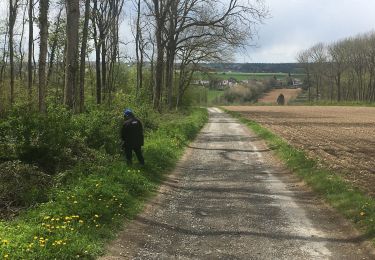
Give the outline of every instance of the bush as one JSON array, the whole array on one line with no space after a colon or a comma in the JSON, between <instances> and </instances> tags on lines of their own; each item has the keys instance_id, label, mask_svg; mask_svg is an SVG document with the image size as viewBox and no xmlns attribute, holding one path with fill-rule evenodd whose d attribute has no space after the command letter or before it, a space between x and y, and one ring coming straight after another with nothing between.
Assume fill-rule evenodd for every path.
<instances>
[{"instance_id":1,"label":"bush","mask_svg":"<svg viewBox=\"0 0 375 260\"><path fill-rule=\"evenodd\" d=\"M12 206L20 207L29 206L37 202L42 202L47 200L47 192L51 185L52 181L51 177L41 172L37 167L26 164L19 161L10 161L0 164L1 171L0 172L0 208Z\"/></svg>"}]
</instances>

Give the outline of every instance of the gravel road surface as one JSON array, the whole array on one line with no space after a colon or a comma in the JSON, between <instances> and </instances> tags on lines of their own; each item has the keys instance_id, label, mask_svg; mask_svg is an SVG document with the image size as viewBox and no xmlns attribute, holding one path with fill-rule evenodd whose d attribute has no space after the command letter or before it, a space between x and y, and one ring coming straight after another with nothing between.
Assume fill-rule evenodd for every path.
<instances>
[{"instance_id":1,"label":"gravel road surface","mask_svg":"<svg viewBox=\"0 0 375 260\"><path fill-rule=\"evenodd\" d=\"M353 227L338 214L324 203L297 179L285 169L263 142L235 119L215 108L209 108L210 119L195 141L189 146L188 150L174 172L160 189L159 193L146 207L143 213L133 221L126 223L124 229L112 243L108 245L108 253L100 259L375 259L369 244Z\"/></svg>"}]
</instances>

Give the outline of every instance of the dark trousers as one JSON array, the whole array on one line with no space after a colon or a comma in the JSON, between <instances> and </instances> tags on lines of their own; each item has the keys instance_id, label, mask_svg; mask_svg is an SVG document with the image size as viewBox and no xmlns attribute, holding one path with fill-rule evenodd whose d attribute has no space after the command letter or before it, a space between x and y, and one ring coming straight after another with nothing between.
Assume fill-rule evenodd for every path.
<instances>
[{"instance_id":1,"label":"dark trousers","mask_svg":"<svg viewBox=\"0 0 375 260\"><path fill-rule=\"evenodd\" d=\"M125 157L126 155L127 164L130 165L132 164L132 152L134 151L140 164L143 165L144 165L144 158L142 154L141 146L137 147L125 147Z\"/></svg>"}]
</instances>

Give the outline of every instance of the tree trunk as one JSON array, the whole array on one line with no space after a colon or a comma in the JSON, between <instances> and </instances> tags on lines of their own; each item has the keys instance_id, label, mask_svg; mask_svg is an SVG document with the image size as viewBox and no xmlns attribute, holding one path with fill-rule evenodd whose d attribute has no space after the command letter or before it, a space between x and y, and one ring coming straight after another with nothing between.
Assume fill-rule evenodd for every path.
<instances>
[{"instance_id":1,"label":"tree trunk","mask_svg":"<svg viewBox=\"0 0 375 260\"><path fill-rule=\"evenodd\" d=\"M32 99L32 95L33 75L33 39L34 35L33 34L33 0L29 0L29 8L28 12L29 26L29 30L28 49L28 96L30 103Z\"/></svg>"},{"instance_id":2,"label":"tree trunk","mask_svg":"<svg viewBox=\"0 0 375 260\"><path fill-rule=\"evenodd\" d=\"M22 83L22 84L24 83L23 78L23 62L24 56L23 41L25 29L26 21L26 12L28 9L27 1L23 11L22 28L20 38L19 51L20 57L19 68L18 72L20 80Z\"/></svg>"},{"instance_id":3,"label":"tree trunk","mask_svg":"<svg viewBox=\"0 0 375 260\"><path fill-rule=\"evenodd\" d=\"M50 53L50 57L49 61L47 77L47 84L50 82L53 70L54 63L56 52L58 41L58 33L60 29L61 17L62 10L63 8L61 7L57 16L56 26L55 30L53 34L53 39Z\"/></svg>"},{"instance_id":4,"label":"tree trunk","mask_svg":"<svg viewBox=\"0 0 375 260\"><path fill-rule=\"evenodd\" d=\"M15 99L14 94L15 76L14 55L14 27L16 19L17 13L18 4L18 0L10 0L9 5L9 52L10 72L10 99L11 105L13 105Z\"/></svg>"},{"instance_id":5,"label":"tree trunk","mask_svg":"<svg viewBox=\"0 0 375 260\"><path fill-rule=\"evenodd\" d=\"M101 64L102 80L103 98L103 100L106 100L108 92L107 85L107 69L106 58L107 54L106 43L105 39L106 41L105 33L103 28L99 28L99 34L101 49ZM103 26L102 24L101 27Z\"/></svg>"},{"instance_id":6,"label":"tree trunk","mask_svg":"<svg viewBox=\"0 0 375 260\"><path fill-rule=\"evenodd\" d=\"M96 21L94 20L92 20L93 27L93 31L95 50L96 58L95 62L96 68L96 96L97 104L101 104L102 98L101 75L101 59L100 52L101 54L100 48L100 44L97 37L98 37ZM94 5L94 10L96 10L97 12L96 2L95 0Z\"/></svg>"},{"instance_id":7,"label":"tree trunk","mask_svg":"<svg viewBox=\"0 0 375 260\"><path fill-rule=\"evenodd\" d=\"M40 39L39 62L39 72L38 70L39 76L39 112L46 112L46 60L48 48L48 14L49 0L40 0L39 4L40 6L39 20L40 34Z\"/></svg>"},{"instance_id":8,"label":"tree trunk","mask_svg":"<svg viewBox=\"0 0 375 260\"><path fill-rule=\"evenodd\" d=\"M66 29L67 41L66 64L65 73L65 89L64 104L71 109L76 109L75 99L76 101L77 81L77 76L78 64L77 60L78 56L79 30L79 17L80 13L79 6L79 1L75 0L66 0L67 25Z\"/></svg>"},{"instance_id":9,"label":"tree trunk","mask_svg":"<svg viewBox=\"0 0 375 260\"><path fill-rule=\"evenodd\" d=\"M85 10L84 23L82 41L80 57L80 72L79 93L79 111L82 113L84 110L84 86L85 82L86 56L87 43L88 33L89 18L90 12L90 0L86 0L85 3Z\"/></svg>"}]
</instances>

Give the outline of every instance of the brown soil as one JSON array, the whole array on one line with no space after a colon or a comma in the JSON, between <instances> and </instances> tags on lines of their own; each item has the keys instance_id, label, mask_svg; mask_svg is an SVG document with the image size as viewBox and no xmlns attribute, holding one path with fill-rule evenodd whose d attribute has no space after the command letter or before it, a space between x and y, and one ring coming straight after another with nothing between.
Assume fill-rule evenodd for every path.
<instances>
[{"instance_id":1,"label":"brown soil","mask_svg":"<svg viewBox=\"0 0 375 260\"><path fill-rule=\"evenodd\" d=\"M263 97L258 100L258 103L277 104L277 99L280 94L283 94L285 98L285 102L286 104L290 101L296 99L299 94L300 94L302 90L300 88L296 89L287 89L283 88L285 89L276 89L269 91L271 92L266 93L264 97Z\"/></svg>"},{"instance_id":2,"label":"brown soil","mask_svg":"<svg viewBox=\"0 0 375 260\"><path fill-rule=\"evenodd\" d=\"M341 174L344 178L369 194L375 197L375 108L355 107L306 107L300 106L290 107L259 107L255 106L249 107L233 107L226 107L226 109L240 112L246 117L258 122L280 136L287 140L291 144L306 151L313 158L317 159L321 163Z\"/></svg>"}]
</instances>

